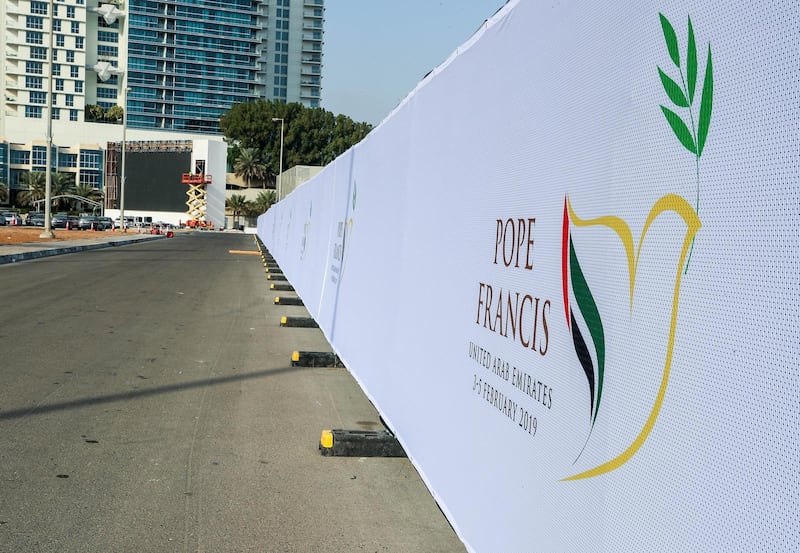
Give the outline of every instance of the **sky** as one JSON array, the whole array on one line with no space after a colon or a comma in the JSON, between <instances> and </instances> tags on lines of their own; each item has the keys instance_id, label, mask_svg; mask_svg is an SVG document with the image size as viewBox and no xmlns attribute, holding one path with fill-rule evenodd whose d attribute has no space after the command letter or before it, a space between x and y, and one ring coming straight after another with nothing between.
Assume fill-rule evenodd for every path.
<instances>
[{"instance_id":1,"label":"sky","mask_svg":"<svg viewBox=\"0 0 800 553\"><path fill-rule=\"evenodd\" d=\"M325 11L322 80L322 108L337 114L343 114L358 122L367 122L376 125L386 117L429 71L443 62L481 26L483 22L505 4L505 0L325 0Z\"/></svg>"}]
</instances>

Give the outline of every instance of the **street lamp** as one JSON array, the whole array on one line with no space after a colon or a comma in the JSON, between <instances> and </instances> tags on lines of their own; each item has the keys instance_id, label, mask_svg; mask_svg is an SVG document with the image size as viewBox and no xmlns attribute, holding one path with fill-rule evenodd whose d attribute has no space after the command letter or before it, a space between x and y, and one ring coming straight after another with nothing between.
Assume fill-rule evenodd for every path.
<instances>
[{"instance_id":1,"label":"street lamp","mask_svg":"<svg viewBox=\"0 0 800 553\"><path fill-rule=\"evenodd\" d=\"M279 171L277 187L277 199L279 202L282 198L281 196L282 190L281 183L282 185L283 160L284 138L284 118L272 118L272 121L275 122L280 121L281 125L280 142L280 148Z\"/></svg>"},{"instance_id":2,"label":"street lamp","mask_svg":"<svg viewBox=\"0 0 800 553\"><path fill-rule=\"evenodd\" d=\"M120 193L120 212L119 216L121 232L126 233L126 228L124 214L124 200L126 173L126 141L127 107L127 95L130 90L127 86L127 73L126 71L124 78L125 85L123 89L123 104L124 108L122 120L121 162Z\"/></svg>"},{"instance_id":3,"label":"street lamp","mask_svg":"<svg viewBox=\"0 0 800 553\"><path fill-rule=\"evenodd\" d=\"M46 140L47 144L46 159L45 212L44 229L40 236L42 238L55 238L51 225L52 179L52 154L53 140L52 135L53 103L53 55L54 51L53 46L54 42L53 38L54 34L54 2L51 0L48 7L49 11L49 19L50 41L48 53L49 58L48 63L48 91L47 95L48 109L46 110L47 124Z\"/></svg>"}]
</instances>

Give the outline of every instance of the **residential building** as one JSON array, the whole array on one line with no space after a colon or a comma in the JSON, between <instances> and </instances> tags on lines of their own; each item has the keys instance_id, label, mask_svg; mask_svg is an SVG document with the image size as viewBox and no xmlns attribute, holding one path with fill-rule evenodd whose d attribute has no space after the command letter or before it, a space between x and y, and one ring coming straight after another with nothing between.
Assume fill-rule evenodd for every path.
<instances>
[{"instance_id":1,"label":"residential building","mask_svg":"<svg viewBox=\"0 0 800 553\"><path fill-rule=\"evenodd\" d=\"M127 104L126 127L139 140L190 140L219 135L218 117L233 104L258 99L298 102L310 107L320 106L324 0L4 0L0 5L2 55L0 59L2 108L0 123L0 180L11 188L9 203L14 203L21 173L45 169L47 117L51 117L54 148L53 168L76 173L76 182L104 188L105 144L121 139L122 107ZM48 94L52 81L52 110L48 110Z\"/></svg>"}]
</instances>

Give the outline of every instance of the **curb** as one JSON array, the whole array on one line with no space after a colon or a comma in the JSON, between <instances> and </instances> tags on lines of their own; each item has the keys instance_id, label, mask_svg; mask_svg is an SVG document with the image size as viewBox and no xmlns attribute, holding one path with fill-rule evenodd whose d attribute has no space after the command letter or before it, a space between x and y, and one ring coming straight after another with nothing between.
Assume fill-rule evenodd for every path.
<instances>
[{"instance_id":1,"label":"curb","mask_svg":"<svg viewBox=\"0 0 800 553\"><path fill-rule=\"evenodd\" d=\"M59 248L53 248L37 250L6 255L0 255L0 265L41 258L78 252L119 246L148 241L167 238L167 235L148 235L128 240L110 241L111 242L89 244Z\"/></svg>"},{"instance_id":2,"label":"curb","mask_svg":"<svg viewBox=\"0 0 800 553\"><path fill-rule=\"evenodd\" d=\"M406 453L395 436L386 430L376 431L354 430L323 430L320 441L319 448L320 454L324 456L369 457L407 457Z\"/></svg>"}]
</instances>

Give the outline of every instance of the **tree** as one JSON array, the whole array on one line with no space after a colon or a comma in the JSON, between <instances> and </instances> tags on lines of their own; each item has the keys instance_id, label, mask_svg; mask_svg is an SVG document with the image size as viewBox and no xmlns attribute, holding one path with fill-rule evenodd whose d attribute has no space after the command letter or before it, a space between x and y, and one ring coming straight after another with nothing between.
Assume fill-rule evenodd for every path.
<instances>
[{"instance_id":1,"label":"tree","mask_svg":"<svg viewBox=\"0 0 800 553\"><path fill-rule=\"evenodd\" d=\"M75 174L71 173L61 173L53 172L51 176L51 197L73 193L75 185ZM70 203L64 198L60 198L54 201L55 208L59 208Z\"/></svg>"},{"instance_id":2,"label":"tree","mask_svg":"<svg viewBox=\"0 0 800 553\"><path fill-rule=\"evenodd\" d=\"M257 216L266 212L276 201L276 192L273 190L267 190L261 192L251 204L253 209L253 216Z\"/></svg>"},{"instance_id":3,"label":"tree","mask_svg":"<svg viewBox=\"0 0 800 553\"><path fill-rule=\"evenodd\" d=\"M124 109L120 106L112 106L105 112L104 117L105 121L116 123L121 123L123 119Z\"/></svg>"},{"instance_id":4,"label":"tree","mask_svg":"<svg viewBox=\"0 0 800 553\"><path fill-rule=\"evenodd\" d=\"M4 201L3 202L7 201L8 197L8 188L6 184L2 182L0 182L0 201Z\"/></svg>"},{"instance_id":5,"label":"tree","mask_svg":"<svg viewBox=\"0 0 800 553\"><path fill-rule=\"evenodd\" d=\"M321 108L308 108L298 103L284 103L273 101L258 100L253 102L235 104L220 117L220 128L229 144L229 157L234 165L244 148L254 148L263 153L270 173L277 174L280 169L280 142L281 122L272 119L284 119L284 168L299 165L325 165L364 138L373 128L369 123L357 123L345 115L336 115Z\"/></svg>"},{"instance_id":6,"label":"tree","mask_svg":"<svg viewBox=\"0 0 800 553\"><path fill-rule=\"evenodd\" d=\"M45 199L46 193L46 173L39 171L30 171L20 175L20 183L28 187L21 192L18 197L19 202L24 205L33 205L33 202Z\"/></svg>"},{"instance_id":7,"label":"tree","mask_svg":"<svg viewBox=\"0 0 800 553\"><path fill-rule=\"evenodd\" d=\"M75 186L74 191L75 195L91 200L98 201L102 198L102 191L86 183L82 183ZM93 211L98 208L92 206Z\"/></svg>"},{"instance_id":8,"label":"tree","mask_svg":"<svg viewBox=\"0 0 800 553\"><path fill-rule=\"evenodd\" d=\"M237 176L244 178L248 188L250 188L253 181L259 181L265 184L268 171L268 169L259 151L255 148L244 148L240 150L238 158L234 164L234 171Z\"/></svg>"},{"instance_id":9,"label":"tree","mask_svg":"<svg viewBox=\"0 0 800 553\"><path fill-rule=\"evenodd\" d=\"M103 121L105 114L105 110L101 106L94 104L89 104L85 106L85 119L87 122L98 121Z\"/></svg>"},{"instance_id":10,"label":"tree","mask_svg":"<svg viewBox=\"0 0 800 553\"><path fill-rule=\"evenodd\" d=\"M234 226L238 228L238 217L245 212L248 206L248 201L244 195L237 195L235 194L226 199L226 208L231 211L234 218Z\"/></svg>"}]
</instances>

